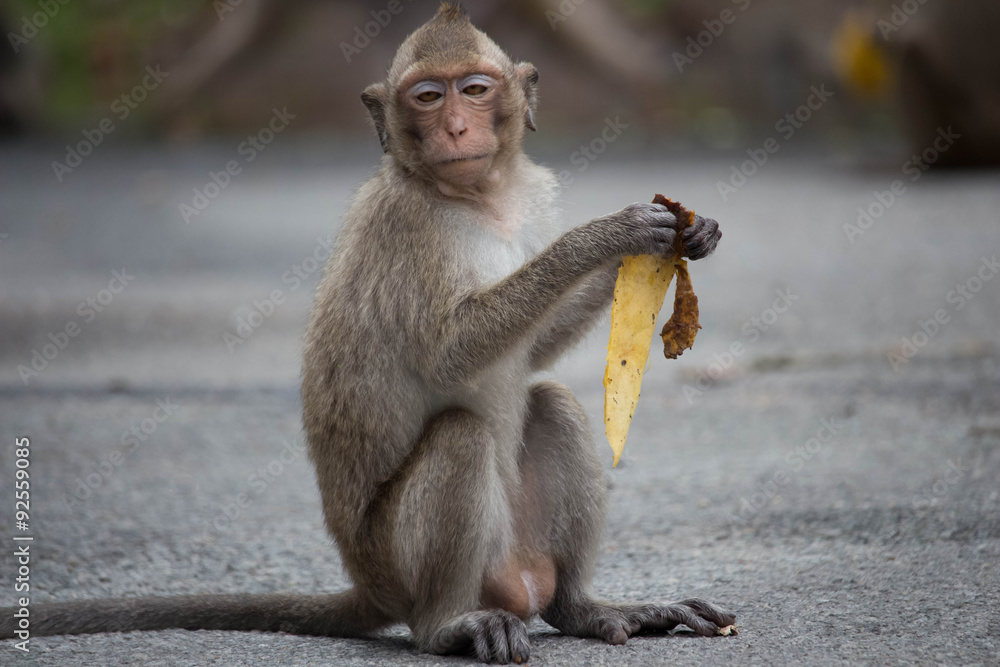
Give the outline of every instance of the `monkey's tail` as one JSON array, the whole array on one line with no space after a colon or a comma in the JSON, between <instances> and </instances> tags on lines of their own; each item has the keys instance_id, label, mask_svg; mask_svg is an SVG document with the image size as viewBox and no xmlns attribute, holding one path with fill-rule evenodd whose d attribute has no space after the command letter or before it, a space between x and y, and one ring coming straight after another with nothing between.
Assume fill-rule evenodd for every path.
<instances>
[{"instance_id":1,"label":"monkey's tail","mask_svg":"<svg viewBox=\"0 0 1000 667\"><path fill-rule=\"evenodd\" d=\"M391 620L352 589L341 593L330 595L205 595L124 599L79 600L0 609L0 639L23 638L29 636L160 630L172 628L187 629L288 632L293 634L343 637L360 637L388 624Z\"/></svg>"}]
</instances>

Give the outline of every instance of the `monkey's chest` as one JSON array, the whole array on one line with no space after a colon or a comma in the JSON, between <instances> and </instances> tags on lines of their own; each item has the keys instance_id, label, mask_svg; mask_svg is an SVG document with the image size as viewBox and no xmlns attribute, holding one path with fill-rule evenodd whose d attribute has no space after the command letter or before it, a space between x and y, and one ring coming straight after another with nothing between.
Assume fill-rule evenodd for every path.
<instances>
[{"instance_id":1,"label":"monkey's chest","mask_svg":"<svg viewBox=\"0 0 1000 667\"><path fill-rule=\"evenodd\" d=\"M469 235L468 240L467 267L480 287L484 287L497 283L515 272L538 252L534 243L520 235L507 239L501 238L488 231L474 230Z\"/></svg>"}]
</instances>

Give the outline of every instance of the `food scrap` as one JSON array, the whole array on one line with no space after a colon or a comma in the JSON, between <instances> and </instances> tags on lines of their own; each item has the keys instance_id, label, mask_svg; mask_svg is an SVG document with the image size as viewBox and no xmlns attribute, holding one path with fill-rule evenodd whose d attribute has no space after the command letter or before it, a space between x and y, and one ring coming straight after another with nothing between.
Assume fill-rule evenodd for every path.
<instances>
[{"instance_id":1,"label":"food scrap","mask_svg":"<svg viewBox=\"0 0 1000 667\"><path fill-rule=\"evenodd\" d=\"M657 317L674 274L678 275L673 314L661 332L666 358L674 359L693 345L695 334L699 328L697 299L692 290L686 262L682 257L681 231L693 222L694 214L680 205L657 194L653 202L667 207L679 221L675 255L668 257L646 255L623 257L614 292L607 362L604 378L605 396L604 418L606 435L614 453L613 468L619 461L638 399Z\"/></svg>"},{"instance_id":2,"label":"food scrap","mask_svg":"<svg viewBox=\"0 0 1000 667\"><path fill-rule=\"evenodd\" d=\"M675 264L677 277L673 314L660 332L664 345L664 353L667 359L674 359L693 346L697 330L701 328L698 319L698 300L692 288L686 260L681 258L681 251L680 231L693 224L694 213L687 210L680 204L665 198L661 195L656 195L653 202L666 206L678 219L686 222L678 227L678 253L670 261Z\"/></svg>"}]
</instances>

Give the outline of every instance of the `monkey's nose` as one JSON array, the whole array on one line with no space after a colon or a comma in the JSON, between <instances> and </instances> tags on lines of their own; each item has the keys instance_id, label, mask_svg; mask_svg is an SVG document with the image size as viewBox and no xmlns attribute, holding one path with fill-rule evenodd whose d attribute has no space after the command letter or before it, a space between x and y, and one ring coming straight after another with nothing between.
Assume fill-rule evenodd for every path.
<instances>
[{"instance_id":1,"label":"monkey's nose","mask_svg":"<svg viewBox=\"0 0 1000 667\"><path fill-rule=\"evenodd\" d=\"M446 128L449 134L456 139L463 135L466 131L467 127L463 117L459 115L449 117Z\"/></svg>"}]
</instances>

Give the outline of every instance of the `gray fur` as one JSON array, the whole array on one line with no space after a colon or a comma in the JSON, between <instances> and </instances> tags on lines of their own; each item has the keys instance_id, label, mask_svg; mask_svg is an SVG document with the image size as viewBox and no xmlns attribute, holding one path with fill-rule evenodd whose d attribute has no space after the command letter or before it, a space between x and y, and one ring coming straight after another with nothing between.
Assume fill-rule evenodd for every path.
<instances>
[{"instance_id":1,"label":"gray fur","mask_svg":"<svg viewBox=\"0 0 1000 667\"><path fill-rule=\"evenodd\" d=\"M672 605L613 605L592 600L589 589L605 515L607 491L585 412L567 387L531 378L578 340L609 305L621 256L673 253L677 220L659 204L633 204L555 237L556 178L521 153L522 123L498 126L500 150L494 158L501 184L478 197L448 197L418 169L419 147L396 139L404 134L387 85L372 86L365 94L386 152L380 172L358 190L319 288L305 339L302 391L304 425L328 527L355 588L334 596L205 596L69 602L32 607L33 635L175 628L279 631L336 636L362 636L391 623L405 622L421 649L435 653L471 652L486 662L522 662L530 657L525 619L534 612L565 633L619 643L635 633L666 631L681 623L704 635L734 618L699 600ZM520 569L528 612L486 605L488 579L522 562L541 563L537 581ZM716 223L698 217L684 237L688 257L711 254L720 235ZM503 60L499 66L530 78L527 86L510 86L498 103L521 109L533 107L534 68ZM467 20L449 8L432 30L474 31ZM464 45L488 38L478 32L436 37L444 43ZM12 610L0 610L0 637L13 637ZM409 39L393 67L406 70L405 52L427 42ZM520 591L500 588L515 607ZM494 44L486 50L494 60L503 54Z\"/></svg>"}]
</instances>

